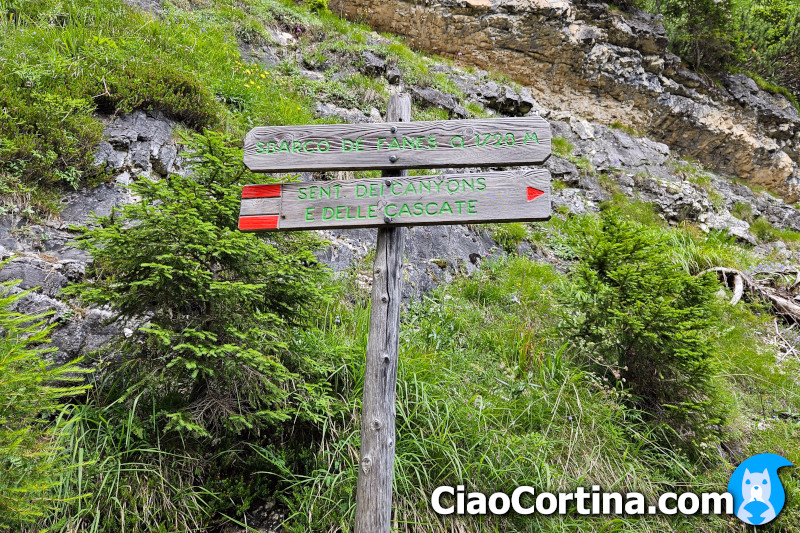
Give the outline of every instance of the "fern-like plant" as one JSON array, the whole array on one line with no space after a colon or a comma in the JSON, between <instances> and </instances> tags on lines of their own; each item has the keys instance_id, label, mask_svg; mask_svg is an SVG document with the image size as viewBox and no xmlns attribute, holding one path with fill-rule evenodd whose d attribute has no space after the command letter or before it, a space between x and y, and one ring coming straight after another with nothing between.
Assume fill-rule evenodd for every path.
<instances>
[{"instance_id":1,"label":"fern-like plant","mask_svg":"<svg viewBox=\"0 0 800 533\"><path fill-rule=\"evenodd\" d=\"M15 291L15 282L0 283L0 530L17 530L22 524L36 520L45 514L56 498L52 490L60 473L69 466L53 446L63 426L60 422L67 418L55 416L64 412L64 399L86 390L80 375L88 371L77 367L78 362L60 366L48 362L46 358L55 349L47 347L50 329L43 315L31 316L11 310L29 291Z\"/></svg>"}]
</instances>

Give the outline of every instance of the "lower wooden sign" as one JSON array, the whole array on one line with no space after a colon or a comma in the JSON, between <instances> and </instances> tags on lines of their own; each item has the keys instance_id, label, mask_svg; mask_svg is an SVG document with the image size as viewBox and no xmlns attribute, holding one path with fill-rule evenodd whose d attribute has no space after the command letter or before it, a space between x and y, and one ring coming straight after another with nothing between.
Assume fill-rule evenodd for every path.
<instances>
[{"instance_id":1,"label":"lower wooden sign","mask_svg":"<svg viewBox=\"0 0 800 533\"><path fill-rule=\"evenodd\" d=\"M529 170L336 181L301 182L264 185L248 185L243 188L239 227L243 231L271 231L368 227L479 223L488 222L540 221L549 219L551 214L550 191L550 173L544 169Z\"/></svg>"}]
</instances>

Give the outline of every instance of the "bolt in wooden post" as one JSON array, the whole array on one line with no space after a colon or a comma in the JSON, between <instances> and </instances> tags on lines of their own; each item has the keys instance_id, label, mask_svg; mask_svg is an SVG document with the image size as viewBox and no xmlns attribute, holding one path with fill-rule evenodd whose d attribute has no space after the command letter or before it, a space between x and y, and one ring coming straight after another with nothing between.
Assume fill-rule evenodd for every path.
<instances>
[{"instance_id":1,"label":"bolt in wooden post","mask_svg":"<svg viewBox=\"0 0 800 533\"><path fill-rule=\"evenodd\" d=\"M355 533L390 533L393 489L393 471L395 452L395 400L399 345L399 323L402 279L401 270L406 229L402 227L385 227L378 230L373 282L362 409L361 446L357 490ZM387 110L387 122L410 122L411 101L409 95L391 96ZM406 171L390 171L383 171L382 176L389 178L407 175Z\"/></svg>"}]
</instances>

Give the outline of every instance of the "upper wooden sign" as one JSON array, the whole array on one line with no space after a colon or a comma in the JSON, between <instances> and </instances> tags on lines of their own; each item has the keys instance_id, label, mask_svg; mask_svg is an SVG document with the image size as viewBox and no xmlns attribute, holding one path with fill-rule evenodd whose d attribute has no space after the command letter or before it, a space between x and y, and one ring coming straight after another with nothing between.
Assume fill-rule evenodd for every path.
<instances>
[{"instance_id":1,"label":"upper wooden sign","mask_svg":"<svg viewBox=\"0 0 800 533\"><path fill-rule=\"evenodd\" d=\"M244 149L244 163L252 172L277 172L302 170L391 169L524 165L542 163L551 155L551 132L549 123L539 116L518 118L372 123L357 124L256 127L246 135Z\"/></svg>"},{"instance_id":2,"label":"upper wooden sign","mask_svg":"<svg viewBox=\"0 0 800 533\"><path fill-rule=\"evenodd\" d=\"M243 187L239 226L241 231L270 231L338 228L477 223L485 222L532 221L547 220L551 215L550 192L550 174L545 168L525 171L513 171L333 181L296 182L283 184L251 185Z\"/></svg>"}]
</instances>

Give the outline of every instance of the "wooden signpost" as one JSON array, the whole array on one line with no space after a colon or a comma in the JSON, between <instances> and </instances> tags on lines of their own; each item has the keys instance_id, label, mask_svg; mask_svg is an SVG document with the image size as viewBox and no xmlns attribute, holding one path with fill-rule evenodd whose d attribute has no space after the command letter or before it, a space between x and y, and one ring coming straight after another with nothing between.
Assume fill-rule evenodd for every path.
<instances>
[{"instance_id":1,"label":"wooden signpost","mask_svg":"<svg viewBox=\"0 0 800 533\"><path fill-rule=\"evenodd\" d=\"M390 533L391 527L392 486L395 442L395 399L399 344L399 325L405 226L420 225L547 220L550 216L550 175L546 169L418 176L408 177L405 169L542 164L550 155L551 134L549 124L539 117L421 122L410 122L411 101L408 95L393 95L388 103L386 123L374 124L267 127L254 128L245 139L244 162L253 172L267 172L357 169L383 169L380 179L301 182L244 186L238 227L242 231L274 231L366 227L378 227L365 371L355 525L355 533Z\"/></svg>"},{"instance_id":2,"label":"wooden signpost","mask_svg":"<svg viewBox=\"0 0 800 533\"><path fill-rule=\"evenodd\" d=\"M248 186L243 189L239 229L243 231L266 231L360 227L379 227L387 224L405 225L463 224L483 222L534 221L548 218L550 213L549 197L545 193L550 184L547 170L535 170L390 178Z\"/></svg>"},{"instance_id":3,"label":"wooden signpost","mask_svg":"<svg viewBox=\"0 0 800 533\"><path fill-rule=\"evenodd\" d=\"M332 170L438 168L447 168L496 165L501 166L538 164L546 160L551 153L551 134L549 124L539 116L520 118L415 122L400 120L374 124L364 124L257 127L246 135L244 150L244 163L252 172L277 172L298 170Z\"/></svg>"}]
</instances>

